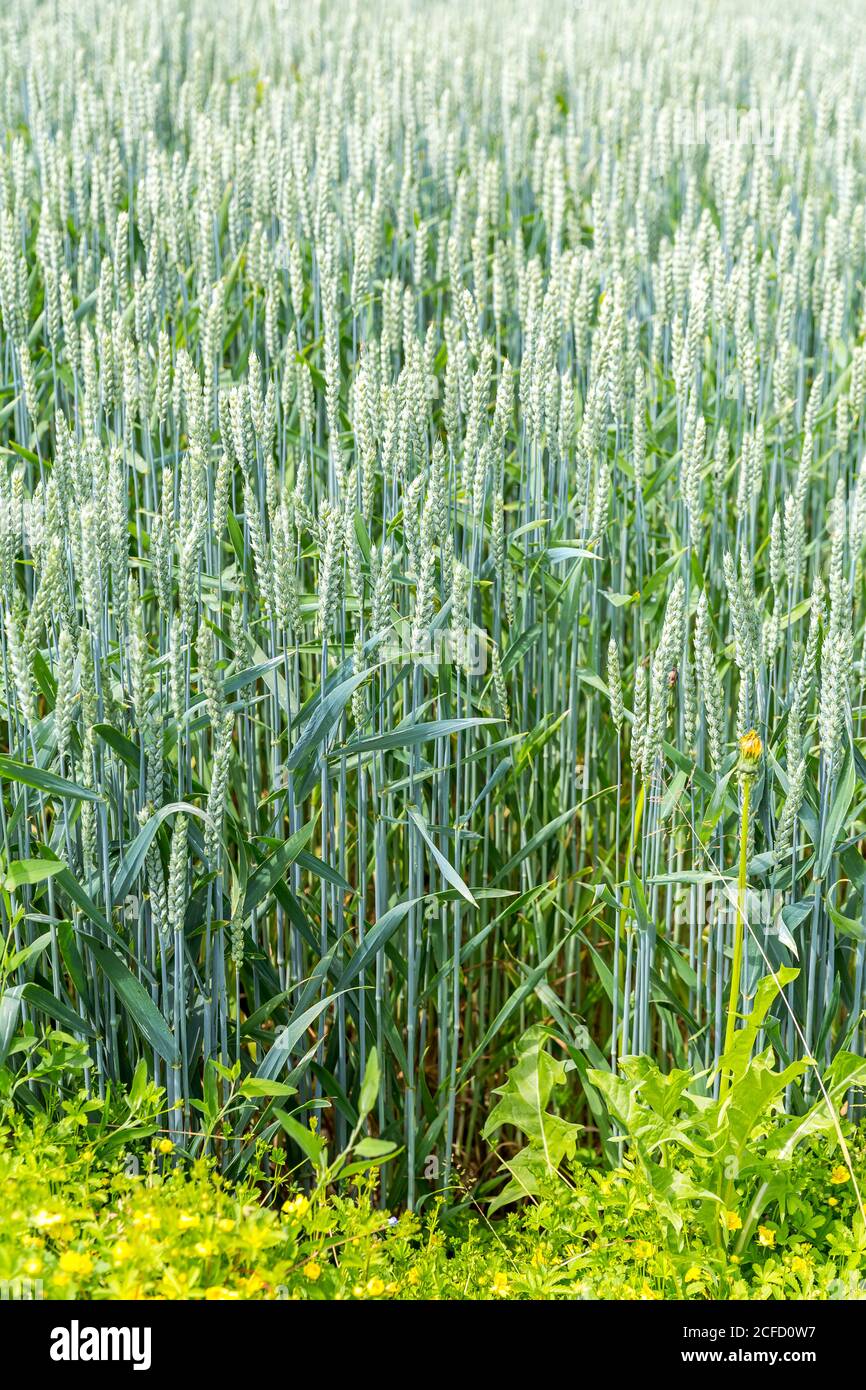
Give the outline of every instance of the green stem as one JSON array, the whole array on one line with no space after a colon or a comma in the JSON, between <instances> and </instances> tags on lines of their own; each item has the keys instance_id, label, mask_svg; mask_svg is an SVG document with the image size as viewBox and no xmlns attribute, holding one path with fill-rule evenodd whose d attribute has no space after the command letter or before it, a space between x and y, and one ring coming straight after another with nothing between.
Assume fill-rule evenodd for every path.
<instances>
[{"instance_id":1,"label":"green stem","mask_svg":"<svg viewBox=\"0 0 866 1390\"><path fill-rule=\"evenodd\" d=\"M727 1054L733 1044L740 990L745 924L745 899L747 883L747 852L750 798L752 777L747 775L744 779L740 829L740 847L736 919L731 979L723 1051L723 1055ZM722 1075L720 1090L720 1100L724 1097L730 1085L731 1077L728 1069Z\"/></svg>"}]
</instances>

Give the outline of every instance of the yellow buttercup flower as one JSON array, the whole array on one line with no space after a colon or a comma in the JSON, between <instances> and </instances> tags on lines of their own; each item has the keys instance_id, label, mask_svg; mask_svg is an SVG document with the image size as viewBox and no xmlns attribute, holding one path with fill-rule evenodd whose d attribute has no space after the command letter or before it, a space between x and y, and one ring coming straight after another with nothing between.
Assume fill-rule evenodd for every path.
<instances>
[{"instance_id":1,"label":"yellow buttercup flower","mask_svg":"<svg viewBox=\"0 0 866 1390\"><path fill-rule=\"evenodd\" d=\"M722 1219L727 1230L731 1232L741 1229L742 1225L742 1221L738 1213L734 1211L726 1211Z\"/></svg>"},{"instance_id":2,"label":"yellow buttercup flower","mask_svg":"<svg viewBox=\"0 0 866 1390\"><path fill-rule=\"evenodd\" d=\"M417 1268L415 1266L409 1270L407 1277L407 1282L412 1286L416 1286L420 1279L420 1274Z\"/></svg>"},{"instance_id":3,"label":"yellow buttercup flower","mask_svg":"<svg viewBox=\"0 0 866 1390\"><path fill-rule=\"evenodd\" d=\"M703 1276L703 1272L699 1266L693 1265L686 1271L685 1278L685 1282L688 1283L701 1279Z\"/></svg>"},{"instance_id":4,"label":"yellow buttercup flower","mask_svg":"<svg viewBox=\"0 0 866 1390\"><path fill-rule=\"evenodd\" d=\"M208 1301L224 1301L237 1300L239 1297L238 1293L222 1286L210 1286L205 1291L205 1299Z\"/></svg>"},{"instance_id":5,"label":"yellow buttercup flower","mask_svg":"<svg viewBox=\"0 0 866 1390\"><path fill-rule=\"evenodd\" d=\"M839 1165L834 1168L830 1176L830 1181L834 1184L844 1184L850 1180L850 1171L843 1165Z\"/></svg>"},{"instance_id":6,"label":"yellow buttercup flower","mask_svg":"<svg viewBox=\"0 0 866 1390\"><path fill-rule=\"evenodd\" d=\"M318 1262L310 1259L304 1267L303 1273L308 1280L314 1282L319 1279L321 1272L321 1267Z\"/></svg>"},{"instance_id":7,"label":"yellow buttercup flower","mask_svg":"<svg viewBox=\"0 0 866 1390\"><path fill-rule=\"evenodd\" d=\"M160 1217L157 1213L150 1209L142 1209L144 1210L134 1212L131 1217L132 1223L135 1227L142 1226L156 1228L160 1225Z\"/></svg>"},{"instance_id":8,"label":"yellow buttercup flower","mask_svg":"<svg viewBox=\"0 0 866 1390\"><path fill-rule=\"evenodd\" d=\"M88 1255L73 1251L66 1251L61 1256L59 1262L60 1269L70 1274L87 1275L93 1270L93 1259Z\"/></svg>"},{"instance_id":9,"label":"yellow buttercup flower","mask_svg":"<svg viewBox=\"0 0 866 1390\"><path fill-rule=\"evenodd\" d=\"M774 1247L776 1242L776 1235L771 1229L765 1226L758 1226L758 1240L760 1245L769 1248Z\"/></svg>"},{"instance_id":10,"label":"yellow buttercup flower","mask_svg":"<svg viewBox=\"0 0 866 1390\"><path fill-rule=\"evenodd\" d=\"M493 1293L498 1296L505 1296L508 1292L508 1280L506 1274L497 1271L493 1276L491 1282L491 1288Z\"/></svg>"},{"instance_id":11,"label":"yellow buttercup flower","mask_svg":"<svg viewBox=\"0 0 866 1390\"><path fill-rule=\"evenodd\" d=\"M163 1138L158 1142L157 1147L159 1153L164 1154L170 1154L173 1150L173 1144L171 1140L167 1138Z\"/></svg>"},{"instance_id":12,"label":"yellow buttercup flower","mask_svg":"<svg viewBox=\"0 0 866 1390\"><path fill-rule=\"evenodd\" d=\"M367 1293L372 1297L378 1297L384 1292L385 1286L381 1278L377 1277L372 1277L367 1284Z\"/></svg>"},{"instance_id":13,"label":"yellow buttercup flower","mask_svg":"<svg viewBox=\"0 0 866 1390\"><path fill-rule=\"evenodd\" d=\"M217 1222L217 1229L222 1233L228 1233L234 1230L235 1224L233 1219L224 1217L219 1219Z\"/></svg>"}]
</instances>

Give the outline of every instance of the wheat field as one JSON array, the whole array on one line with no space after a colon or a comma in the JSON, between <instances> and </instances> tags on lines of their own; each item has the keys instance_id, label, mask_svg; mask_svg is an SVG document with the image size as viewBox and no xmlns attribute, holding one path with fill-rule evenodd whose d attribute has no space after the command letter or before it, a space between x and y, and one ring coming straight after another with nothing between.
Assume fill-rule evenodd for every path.
<instances>
[{"instance_id":1,"label":"wheat field","mask_svg":"<svg viewBox=\"0 0 866 1390\"><path fill-rule=\"evenodd\" d=\"M763 1028L782 1060L864 1053L866 765L863 749L866 329L866 71L862 33L839 5L653 4L381 4L25 3L0 20L0 484L2 972L0 1063L23 1072L36 1104L35 1040L53 1032L66 1039L65 1070L97 1095L131 1080L141 1059L169 1097L168 1135L180 1151L215 1150L232 1174L280 1127L256 1100L289 1085L339 1144L357 1122L359 1085L374 1047L382 1075L369 1132L402 1148L388 1175L388 1201L414 1203L434 1169L443 1188L482 1167L487 1098L529 1023L551 1020L570 1046L577 1110L607 1147L612 1124L590 1075L639 1053L721 1083L713 1068L762 975L797 966ZM792 1109L810 1101L808 1080L786 1096Z\"/></svg>"}]
</instances>

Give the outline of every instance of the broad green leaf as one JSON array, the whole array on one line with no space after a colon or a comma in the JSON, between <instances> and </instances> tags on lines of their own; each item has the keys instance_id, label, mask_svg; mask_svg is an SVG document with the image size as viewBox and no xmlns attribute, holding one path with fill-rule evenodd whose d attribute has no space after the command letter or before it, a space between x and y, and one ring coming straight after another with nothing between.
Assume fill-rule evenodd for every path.
<instances>
[{"instance_id":1,"label":"broad green leaf","mask_svg":"<svg viewBox=\"0 0 866 1390\"><path fill-rule=\"evenodd\" d=\"M752 1004L743 1024L735 1033L731 1049L720 1058L719 1071L729 1073L733 1087L744 1073L749 1064L757 1035L772 1005L785 986L798 977L799 969L781 965L774 975L764 977L758 984Z\"/></svg>"},{"instance_id":2,"label":"broad green leaf","mask_svg":"<svg viewBox=\"0 0 866 1390\"><path fill-rule=\"evenodd\" d=\"M242 915L245 921L257 906L265 899L276 883L284 877L287 871L306 847L312 836L317 821L312 820L298 830L266 859L250 876L242 906Z\"/></svg>"},{"instance_id":3,"label":"broad green leaf","mask_svg":"<svg viewBox=\"0 0 866 1390\"><path fill-rule=\"evenodd\" d=\"M366 935L363 944L358 947L348 962L340 978L340 989L344 990L354 982L405 920L412 906L424 901L423 896L397 904L388 910L376 923Z\"/></svg>"},{"instance_id":4,"label":"broad green leaf","mask_svg":"<svg viewBox=\"0 0 866 1390\"><path fill-rule=\"evenodd\" d=\"M101 943L88 935L88 946L100 968L110 981L143 1037L168 1065L180 1065L180 1057L176 1041L166 1021L144 987L123 962Z\"/></svg>"},{"instance_id":5,"label":"broad green leaf","mask_svg":"<svg viewBox=\"0 0 866 1390\"><path fill-rule=\"evenodd\" d=\"M423 818L415 809L409 808L408 815L430 851L436 864L446 881L472 906L477 908L478 904L458 872L432 841Z\"/></svg>"},{"instance_id":6,"label":"broad green leaf","mask_svg":"<svg viewBox=\"0 0 866 1390\"><path fill-rule=\"evenodd\" d=\"M31 787L50 795L73 800L97 802L103 799L99 791L87 788L40 768L18 762L10 757L0 756L0 777Z\"/></svg>"},{"instance_id":7,"label":"broad green leaf","mask_svg":"<svg viewBox=\"0 0 866 1390\"><path fill-rule=\"evenodd\" d=\"M825 879L852 801L856 780L853 758L849 750L838 778L830 806L823 823L815 878Z\"/></svg>"},{"instance_id":8,"label":"broad green leaf","mask_svg":"<svg viewBox=\"0 0 866 1390\"><path fill-rule=\"evenodd\" d=\"M286 762L287 769L293 771L302 767L326 738L340 717L355 690L368 678L368 671L354 674L326 693L323 699L319 701L305 725L303 732L293 747Z\"/></svg>"},{"instance_id":9,"label":"broad green leaf","mask_svg":"<svg viewBox=\"0 0 866 1390\"><path fill-rule=\"evenodd\" d=\"M493 880L494 884L506 878L528 857L538 848L560 830L570 821L574 820L578 807L574 806L556 817L532 836L507 862L497 873Z\"/></svg>"},{"instance_id":10,"label":"broad green leaf","mask_svg":"<svg viewBox=\"0 0 866 1390\"><path fill-rule=\"evenodd\" d=\"M55 1019L66 1029L73 1033L78 1032L90 1037L97 1037L96 1030L63 1001L58 999L46 989L32 982L28 982L20 987L20 998L31 1004L41 1012Z\"/></svg>"},{"instance_id":11,"label":"broad green leaf","mask_svg":"<svg viewBox=\"0 0 866 1390\"><path fill-rule=\"evenodd\" d=\"M352 1152L357 1158L369 1160L373 1162L383 1162L394 1156L398 1150L398 1146L391 1141L368 1137L359 1141L355 1146ZM341 1177L345 1178L350 1175L351 1166L341 1171Z\"/></svg>"},{"instance_id":12,"label":"broad green leaf","mask_svg":"<svg viewBox=\"0 0 866 1390\"><path fill-rule=\"evenodd\" d=\"M8 866L3 885L7 892L12 892L26 885L34 885L44 881L62 872L65 866L62 862L42 859L17 860Z\"/></svg>"},{"instance_id":13,"label":"broad green leaf","mask_svg":"<svg viewBox=\"0 0 866 1390\"><path fill-rule=\"evenodd\" d=\"M286 1065L295 1046L307 1030L334 1000L329 996L308 1007L298 1016L293 1016L289 1023L276 1036L274 1042L257 1068L256 1077L266 1079L273 1079L282 1066Z\"/></svg>"},{"instance_id":14,"label":"broad green leaf","mask_svg":"<svg viewBox=\"0 0 866 1390\"><path fill-rule=\"evenodd\" d=\"M374 1046L370 1051L368 1056L361 1088L359 1102L359 1118L364 1118L369 1114L376 1102L378 1096L380 1080L380 1070L377 1050Z\"/></svg>"},{"instance_id":15,"label":"broad green leaf","mask_svg":"<svg viewBox=\"0 0 866 1390\"><path fill-rule=\"evenodd\" d=\"M440 738L447 737L472 729L498 724L503 721L493 718L463 718L404 724L390 733L366 737L353 740L331 754L332 759L349 758L368 753L410 747Z\"/></svg>"},{"instance_id":16,"label":"broad green leaf","mask_svg":"<svg viewBox=\"0 0 866 1390\"><path fill-rule=\"evenodd\" d=\"M297 1145L314 1168L318 1168L321 1160L324 1148L323 1140L316 1134L283 1110L275 1108L273 1112L276 1116L285 1132Z\"/></svg>"},{"instance_id":17,"label":"broad green leaf","mask_svg":"<svg viewBox=\"0 0 866 1390\"><path fill-rule=\"evenodd\" d=\"M17 1027L22 1001L22 986L12 986L3 991L0 995L0 1067L4 1064Z\"/></svg>"},{"instance_id":18,"label":"broad green leaf","mask_svg":"<svg viewBox=\"0 0 866 1390\"><path fill-rule=\"evenodd\" d=\"M245 1097L261 1097L288 1098L297 1094L297 1088L278 1081L253 1076L245 1078L239 1089L239 1094Z\"/></svg>"},{"instance_id":19,"label":"broad green leaf","mask_svg":"<svg viewBox=\"0 0 866 1390\"><path fill-rule=\"evenodd\" d=\"M208 823L208 816L199 808L186 801L171 803L162 807L150 816L139 833L128 847L116 872L112 888L112 897L115 902L123 902L130 892L143 866L146 856L154 837L163 821L170 816L178 813L194 816Z\"/></svg>"}]
</instances>

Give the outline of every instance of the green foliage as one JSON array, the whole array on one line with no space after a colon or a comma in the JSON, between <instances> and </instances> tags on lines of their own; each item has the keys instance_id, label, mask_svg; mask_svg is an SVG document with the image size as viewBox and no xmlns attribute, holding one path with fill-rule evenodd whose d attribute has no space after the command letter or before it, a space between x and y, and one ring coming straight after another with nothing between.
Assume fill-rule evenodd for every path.
<instances>
[{"instance_id":1,"label":"green foliage","mask_svg":"<svg viewBox=\"0 0 866 1390\"><path fill-rule=\"evenodd\" d=\"M491 1215L500 1207L525 1197L537 1195L550 1177L559 1172L565 1160L574 1158L578 1134L584 1127L567 1121L547 1109L556 1087L562 1085L566 1078L566 1064L551 1057L546 1048L550 1032L542 1026L534 1026L523 1035L518 1045L516 1065L508 1070L506 1084L493 1093L501 1097L489 1115L483 1129L485 1140L507 1125L518 1130L530 1141L513 1156L504 1160L512 1179L490 1204L488 1210Z\"/></svg>"},{"instance_id":2,"label":"green foliage","mask_svg":"<svg viewBox=\"0 0 866 1390\"><path fill-rule=\"evenodd\" d=\"M563 1166L567 1181L553 1174L542 1180L534 1198L493 1223L468 1210L446 1218L437 1203L422 1215L390 1216L378 1203L374 1176L351 1173L334 1187L294 1188L281 1149L262 1145L242 1182L226 1182L209 1159L176 1166L167 1132L152 1136L162 1097L140 1075L132 1094L105 1103L77 1097L52 1121L40 1116L30 1125L11 1113L0 1124L0 1283L13 1297L16 1289L55 1299L329 1300L336 1299L811 1299L866 1298L866 1244L850 1181L841 1181L832 1146L819 1134L798 1145L791 1161L790 1182L764 1211L762 1221L739 1252L710 1240L690 1204L683 1207L684 1225L675 1243L643 1167L627 1159L615 1172L602 1172L584 1151ZM866 1165L863 1137L845 1126L859 1171ZM691 1157L694 1184L701 1185L705 1161Z\"/></svg>"},{"instance_id":3,"label":"green foliage","mask_svg":"<svg viewBox=\"0 0 866 1390\"><path fill-rule=\"evenodd\" d=\"M760 982L743 1026L735 1033L732 1047L720 1060L719 1071L730 1076L729 1089L715 1099L706 1094L701 1079L679 1069L665 1075L650 1058L622 1058L619 1075L593 1070L589 1078L603 1095L613 1118L621 1128L631 1159L638 1163L652 1191L659 1215L668 1222L677 1239L682 1239L685 1212L690 1204L699 1212L709 1239L717 1242L734 1234L739 1249L745 1244L762 1219L768 1205L796 1191L793 1159L798 1145L819 1131L828 1135L829 1147L843 1145L841 1170L850 1176L838 1112L842 1091L866 1082L866 1059L840 1052L823 1079L821 1098L801 1117L792 1121L783 1114L784 1093L810 1066L804 1059L777 1070L772 1047L756 1052L756 1042L777 992L796 977L797 971L787 970ZM861 1233L865 1227L861 1197L855 1221ZM693 1179L696 1171L704 1174L700 1188ZM865 1175L854 1174L855 1185Z\"/></svg>"}]
</instances>

